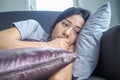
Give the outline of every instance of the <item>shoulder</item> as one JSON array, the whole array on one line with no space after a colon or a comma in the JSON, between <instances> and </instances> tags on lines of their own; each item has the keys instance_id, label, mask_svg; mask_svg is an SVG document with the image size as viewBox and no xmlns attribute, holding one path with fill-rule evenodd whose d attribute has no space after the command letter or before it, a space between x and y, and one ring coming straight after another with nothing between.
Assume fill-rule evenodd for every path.
<instances>
[{"instance_id":1,"label":"shoulder","mask_svg":"<svg viewBox=\"0 0 120 80\"><path fill-rule=\"evenodd\" d=\"M36 20L32 19L27 19L29 20L24 20L31 23L39 24L40 23Z\"/></svg>"}]
</instances>

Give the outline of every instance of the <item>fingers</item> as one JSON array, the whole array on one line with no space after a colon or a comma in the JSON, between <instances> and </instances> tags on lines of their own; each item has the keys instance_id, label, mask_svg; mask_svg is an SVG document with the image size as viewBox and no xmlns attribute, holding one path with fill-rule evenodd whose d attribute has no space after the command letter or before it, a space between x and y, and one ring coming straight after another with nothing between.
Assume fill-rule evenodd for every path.
<instances>
[{"instance_id":1,"label":"fingers","mask_svg":"<svg viewBox=\"0 0 120 80\"><path fill-rule=\"evenodd\" d=\"M61 48L67 50L69 45L67 44L69 43L68 39L58 38L53 40L49 42L48 41L48 46L52 47Z\"/></svg>"},{"instance_id":2,"label":"fingers","mask_svg":"<svg viewBox=\"0 0 120 80\"><path fill-rule=\"evenodd\" d=\"M61 39L58 40L59 44L60 45L62 45L60 47L66 50L67 50L69 46L68 43L69 43L68 39L59 38Z\"/></svg>"},{"instance_id":3,"label":"fingers","mask_svg":"<svg viewBox=\"0 0 120 80\"><path fill-rule=\"evenodd\" d=\"M67 39L62 39L68 44L69 44L69 40Z\"/></svg>"}]
</instances>

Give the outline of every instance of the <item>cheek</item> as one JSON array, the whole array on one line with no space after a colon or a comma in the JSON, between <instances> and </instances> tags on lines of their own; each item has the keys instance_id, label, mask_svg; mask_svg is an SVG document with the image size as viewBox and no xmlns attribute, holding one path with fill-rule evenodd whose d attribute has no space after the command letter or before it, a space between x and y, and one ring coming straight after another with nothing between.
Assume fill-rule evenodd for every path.
<instances>
[{"instance_id":1,"label":"cheek","mask_svg":"<svg viewBox=\"0 0 120 80\"><path fill-rule=\"evenodd\" d=\"M55 39L59 34L60 36L61 30L60 26L56 25L52 32L52 39Z\"/></svg>"},{"instance_id":2,"label":"cheek","mask_svg":"<svg viewBox=\"0 0 120 80\"><path fill-rule=\"evenodd\" d=\"M75 36L71 36L70 41L71 44L75 44L76 42L77 36L73 35Z\"/></svg>"}]
</instances>

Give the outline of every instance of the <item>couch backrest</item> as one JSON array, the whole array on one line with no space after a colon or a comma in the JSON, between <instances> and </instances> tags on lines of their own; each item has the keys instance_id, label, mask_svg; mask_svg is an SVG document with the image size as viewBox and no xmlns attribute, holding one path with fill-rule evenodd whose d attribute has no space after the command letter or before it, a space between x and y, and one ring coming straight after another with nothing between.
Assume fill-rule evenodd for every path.
<instances>
[{"instance_id":1,"label":"couch backrest","mask_svg":"<svg viewBox=\"0 0 120 80\"><path fill-rule=\"evenodd\" d=\"M106 31L102 37L101 43L100 58L97 66L96 71L98 74L99 75L100 75L108 80L120 80L120 25L116 25L112 27L107 31Z\"/></svg>"},{"instance_id":2,"label":"couch backrest","mask_svg":"<svg viewBox=\"0 0 120 80\"><path fill-rule=\"evenodd\" d=\"M50 32L50 30L49 30L51 26L55 20L56 18L60 13L61 12L53 11L13 11L9 12L0 12L0 30L3 30L8 28L11 27L11 23L17 21L25 20L30 19L34 19L38 21L42 26L47 33L49 34Z\"/></svg>"}]
</instances>

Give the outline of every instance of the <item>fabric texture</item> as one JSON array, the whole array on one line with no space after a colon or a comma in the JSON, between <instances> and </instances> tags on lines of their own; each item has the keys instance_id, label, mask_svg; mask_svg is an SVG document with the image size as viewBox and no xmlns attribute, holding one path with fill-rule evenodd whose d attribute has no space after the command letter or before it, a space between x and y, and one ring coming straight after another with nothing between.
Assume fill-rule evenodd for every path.
<instances>
[{"instance_id":1,"label":"fabric texture","mask_svg":"<svg viewBox=\"0 0 120 80\"><path fill-rule=\"evenodd\" d=\"M108 2L104 4L97 9L96 10L96 11L92 13L90 17L88 19L82 30L79 35L76 43L76 48L75 50L76 52L79 56L80 57L76 59L74 63L73 72L73 76L77 78L76 80L86 79L91 75L95 68L97 64L99 55L101 38L103 34L103 32L107 31L109 28L111 17L111 12L110 3Z\"/></svg>"},{"instance_id":2,"label":"fabric texture","mask_svg":"<svg viewBox=\"0 0 120 80\"><path fill-rule=\"evenodd\" d=\"M13 25L17 28L21 35L22 40L27 39L32 39L42 41L47 41L49 37L49 35L47 34L39 23L40 22L35 21L37 20L30 19L28 20L21 21L15 22L13 22Z\"/></svg>"},{"instance_id":3,"label":"fabric texture","mask_svg":"<svg viewBox=\"0 0 120 80\"><path fill-rule=\"evenodd\" d=\"M20 48L18 49L14 49L0 50L0 80L49 80L46 78L48 78L67 65L75 60L77 56L75 55L77 54L58 48Z\"/></svg>"},{"instance_id":4,"label":"fabric texture","mask_svg":"<svg viewBox=\"0 0 120 80\"><path fill-rule=\"evenodd\" d=\"M105 32L102 38L101 47L101 51L99 63L98 66L99 64L99 72L101 73L100 75L104 77L108 80L120 80L120 24L118 25L116 25L112 27L107 31Z\"/></svg>"}]
</instances>

